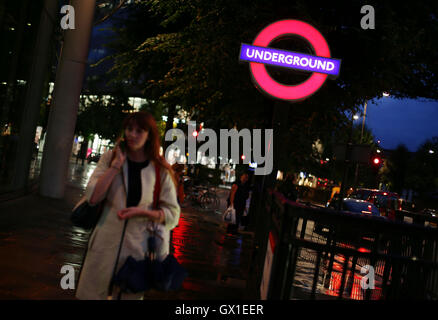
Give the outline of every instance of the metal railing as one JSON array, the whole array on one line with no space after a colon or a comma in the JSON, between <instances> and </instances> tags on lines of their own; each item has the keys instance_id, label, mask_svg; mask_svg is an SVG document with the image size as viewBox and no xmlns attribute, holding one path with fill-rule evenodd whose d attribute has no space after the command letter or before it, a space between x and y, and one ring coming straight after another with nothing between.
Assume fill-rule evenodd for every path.
<instances>
[{"instance_id":1,"label":"metal railing","mask_svg":"<svg viewBox=\"0 0 438 320\"><path fill-rule=\"evenodd\" d=\"M271 230L278 239L274 255L268 298L273 299L344 299L367 300L396 299L438 299L438 229L424 225L425 220L436 223L436 218L421 218L415 214L400 211L396 213L397 221L390 221L386 218L305 206L288 200L278 193L270 193L267 198L265 211L271 218ZM406 216L415 217L414 222L419 222L423 224L400 222ZM374 288L367 288L367 282L371 286L371 276L374 280Z\"/></svg>"}]
</instances>

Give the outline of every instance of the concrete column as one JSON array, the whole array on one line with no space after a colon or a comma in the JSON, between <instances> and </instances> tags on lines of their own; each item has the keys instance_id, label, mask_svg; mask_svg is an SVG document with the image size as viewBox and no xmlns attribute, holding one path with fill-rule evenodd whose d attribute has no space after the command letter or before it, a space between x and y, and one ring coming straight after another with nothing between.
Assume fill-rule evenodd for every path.
<instances>
[{"instance_id":1,"label":"concrete column","mask_svg":"<svg viewBox=\"0 0 438 320\"><path fill-rule=\"evenodd\" d=\"M72 0L70 4L75 8L75 29L65 31L65 37L60 60L57 71L54 92L54 98L51 107L48 124L47 134L44 149L39 191L41 195L53 198L63 198L65 190L65 184L71 153L79 102L88 55L90 38L93 25L93 20L96 0Z\"/></svg>"},{"instance_id":2,"label":"concrete column","mask_svg":"<svg viewBox=\"0 0 438 320\"><path fill-rule=\"evenodd\" d=\"M45 0L42 8L35 48L32 66L30 73L24 108L22 115L17 153L15 167L15 171L13 177L13 186L14 190L20 189L25 187L28 179L31 159L32 157L33 146L40 107L42 100L43 88L47 73L51 54L51 41L55 22L51 19L58 14L58 0Z\"/></svg>"}]
</instances>

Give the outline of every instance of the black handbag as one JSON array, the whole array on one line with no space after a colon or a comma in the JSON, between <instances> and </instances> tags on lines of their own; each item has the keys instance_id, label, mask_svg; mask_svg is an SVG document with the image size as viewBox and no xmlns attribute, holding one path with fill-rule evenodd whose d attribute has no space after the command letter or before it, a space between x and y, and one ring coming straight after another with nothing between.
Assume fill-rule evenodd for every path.
<instances>
[{"instance_id":1,"label":"black handbag","mask_svg":"<svg viewBox=\"0 0 438 320\"><path fill-rule=\"evenodd\" d=\"M184 267L180 265L176 258L172 254L168 254L164 260L160 261L154 258L155 251L150 244L155 242L155 236L151 236L148 240L149 248L149 255L142 260L136 260L131 256L129 256L122 267L113 279L113 284L119 286L121 291L119 292L136 293L146 291L152 289L163 291L177 290L181 287L184 280L188 274Z\"/></svg>"},{"instance_id":2,"label":"black handbag","mask_svg":"<svg viewBox=\"0 0 438 320\"><path fill-rule=\"evenodd\" d=\"M74 226L80 227L87 230L92 229L96 226L100 218L104 206L105 200L104 200L97 204L93 206L89 204L84 196L72 210L71 220ZM115 153L113 153L110 163L115 159Z\"/></svg>"},{"instance_id":3,"label":"black handbag","mask_svg":"<svg viewBox=\"0 0 438 320\"><path fill-rule=\"evenodd\" d=\"M119 271L114 277L113 283L121 288L121 292L136 293L149 290L151 286L150 282L147 276L150 270L150 260L146 259L138 261L131 256L129 256L122 267Z\"/></svg>"},{"instance_id":4,"label":"black handbag","mask_svg":"<svg viewBox=\"0 0 438 320\"><path fill-rule=\"evenodd\" d=\"M91 229L95 227L99 219L102 212L103 206L103 202L96 205L92 206L85 200L75 207L72 212L71 220L74 226L80 227L86 229Z\"/></svg>"}]
</instances>

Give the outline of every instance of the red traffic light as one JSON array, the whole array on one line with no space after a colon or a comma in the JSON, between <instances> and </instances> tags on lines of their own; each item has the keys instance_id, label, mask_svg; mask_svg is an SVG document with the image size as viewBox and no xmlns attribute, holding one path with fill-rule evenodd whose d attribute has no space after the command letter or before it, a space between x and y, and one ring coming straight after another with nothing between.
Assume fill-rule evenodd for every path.
<instances>
[{"instance_id":1,"label":"red traffic light","mask_svg":"<svg viewBox=\"0 0 438 320\"><path fill-rule=\"evenodd\" d=\"M198 132L196 131L197 130L193 131L192 135L194 136L192 137L197 137L198 136Z\"/></svg>"},{"instance_id":2,"label":"red traffic light","mask_svg":"<svg viewBox=\"0 0 438 320\"><path fill-rule=\"evenodd\" d=\"M378 157L374 157L372 161L374 165L379 165L381 163L381 159Z\"/></svg>"}]
</instances>

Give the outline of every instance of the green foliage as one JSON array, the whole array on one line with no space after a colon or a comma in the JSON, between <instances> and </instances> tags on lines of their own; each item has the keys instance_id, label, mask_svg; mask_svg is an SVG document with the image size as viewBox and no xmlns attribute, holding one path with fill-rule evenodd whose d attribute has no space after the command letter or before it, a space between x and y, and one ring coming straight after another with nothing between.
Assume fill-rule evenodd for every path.
<instances>
[{"instance_id":1,"label":"green foliage","mask_svg":"<svg viewBox=\"0 0 438 320\"><path fill-rule=\"evenodd\" d=\"M114 142L121 133L122 123L127 114L126 112L134 108L128 104L128 98L121 90L110 97L109 101L106 101L104 96L95 96L83 97L80 102L80 107L77 119L76 128L76 133L85 137L89 137L94 134L98 134L101 138L110 140Z\"/></svg>"},{"instance_id":2,"label":"green foliage","mask_svg":"<svg viewBox=\"0 0 438 320\"><path fill-rule=\"evenodd\" d=\"M381 180L389 186L390 190L401 193L403 189L412 189L419 193L421 196L438 189L438 157L437 153L438 147L438 137L434 137L425 141L418 149L415 153L409 152L405 146L401 145L396 148L384 161L384 165L380 172ZM431 154L429 150L435 151Z\"/></svg>"},{"instance_id":3,"label":"green foliage","mask_svg":"<svg viewBox=\"0 0 438 320\"><path fill-rule=\"evenodd\" d=\"M163 102L159 101L155 101L147 100L147 102L140 107L139 110L142 111L146 111L152 114L154 117L157 123L158 130L162 138L165 134L166 124L162 119L162 115L164 114L164 110L166 109L166 105Z\"/></svg>"},{"instance_id":4,"label":"green foliage","mask_svg":"<svg viewBox=\"0 0 438 320\"><path fill-rule=\"evenodd\" d=\"M380 179L383 183L387 183L391 190L397 192L401 194L403 190L407 185L407 176L411 174L409 166L409 162L411 161L411 155L408 149L403 145L399 145L395 150L391 152L390 156L384 161L384 165L380 172L381 179Z\"/></svg>"},{"instance_id":5,"label":"green foliage","mask_svg":"<svg viewBox=\"0 0 438 320\"><path fill-rule=\"evenodd\" d=\"M417 150L411 163L411 175L407 181L413 188L421 193L425 193L433 191L438 189L437 176L438 178L438 137L433 137L433 138L426 140ZM429 149L435 152L433 154L429 153Z\"/></svg>"}]
</instances>

